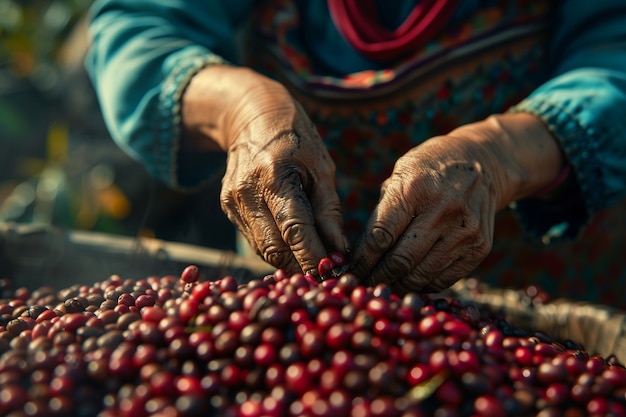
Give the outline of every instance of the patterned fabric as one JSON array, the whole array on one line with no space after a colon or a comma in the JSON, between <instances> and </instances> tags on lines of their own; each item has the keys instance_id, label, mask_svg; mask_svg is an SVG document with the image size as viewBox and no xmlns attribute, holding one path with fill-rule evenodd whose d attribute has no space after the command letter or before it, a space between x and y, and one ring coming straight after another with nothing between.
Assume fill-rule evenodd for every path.
<instances>
[{"instance_id":1,"label":"patterned fabric","mask_svg":"<svg viewBox=\"0 0 626 417\"><path fill-rule=\"evenodd\" d=\"M502 8L496 1L475 13L454 31L448 31L405 60L389 68L363 71L343 77L318 72L297 40L298 9L292 2L275 1L259 12L262 38L271 48L256 47L251 49L262 52L252 57L250 63L287 84L317 125L337 165L337 188L343 207L346 231L352 242L356 241L378 198L381 183L390 175L394 162L408 150L430 137L445 133L458 126L507 110L524 98L546 79L547 18L550 2L515 1L515 7ZM599 215L578 241L554 244L551 248L526 237L512 210L504 210L497 217L493 251L474 273L493 285L519 287L538 285L554 296L582 299L610 304L626 308L626 302L615 286L625 288L626 282L623 261L626 226L621 215L624 204Z\"/></svg>"}]
</instances>

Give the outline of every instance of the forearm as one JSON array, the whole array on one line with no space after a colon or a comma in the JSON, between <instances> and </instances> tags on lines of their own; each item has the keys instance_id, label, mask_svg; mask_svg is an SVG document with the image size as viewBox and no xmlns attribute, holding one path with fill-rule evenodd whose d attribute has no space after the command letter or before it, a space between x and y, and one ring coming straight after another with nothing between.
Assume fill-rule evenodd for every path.
<instances>
[{"instance_id":1,"label":"forearm","mask_svg":"<svg viewBox=\"0 0 626 417\"><path fill-rule=\"evenodd\" d=\"M511 203L537 194L554 182L560 174L564 164L563 154L556 140L542 121L536 116L524 113L494 115L482 121L460 127L451 132L450 136L468 137L472 140L483 145L483 151L484 169L490 170L489 174L494 180L494 184L497 200L497 208L502 209Z\"/></svg>"}]
</instances>

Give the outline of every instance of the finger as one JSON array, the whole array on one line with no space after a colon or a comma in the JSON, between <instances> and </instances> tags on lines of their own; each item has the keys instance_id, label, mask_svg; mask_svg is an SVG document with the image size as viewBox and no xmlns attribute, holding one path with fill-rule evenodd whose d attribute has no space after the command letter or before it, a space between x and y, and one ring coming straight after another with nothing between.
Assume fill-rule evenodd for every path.
<instances>
[{"instance_id":1,"label":"finger","mask_svg":"<svg viewBox=\"0 0 626 417\"><path fill-rule=\"evenodd\" d=\"M449 238L440 238L429 253L418 266L413 269L406 277L401 280L403 286L412 291L431 292L439 292L447 288L474 270L490 251L492 243L490 223L494 222L493 216L483 215L479 224L481 229L481 233L474 233L461 240L457 240ZM448 245L444 239L454 242L452 246Z\"/></svg>"},{"instance_id":2,"label":"finger","mask_svg":"<svg viewBox=\"0 0 626 417\"><path fill-rule=\"evenodd\" d=\"M420 272L414 271L403 282L405 286L412 289L412 291L417 291L431 293L437 293L443 291L451 286L460 279L467 275L467 272L473 269L476 265L468 261L468 258L460 257L458 259L451 263L451 265L436 276L425 285L417 284L419 281Z\"/></svg>"},{"instance_id":3,"label":"finger","mask_svg":"<svg viewBox=\"0 0 626 417\"><path fill-rule=\"evenodd\" d=\"M423 219L415 218L404 232L400 236L395 245L381 257L379 263L372 268L370 274L373 281L379 283L391 283L404 277L413 271L422 261L425 256L432 252L433 248L441 238L434 225L434 219L427 220Z\"/></svg>"},{"instance_id":4,"label":"finger","mask_svg":"<svg viewBox=\"0 0 626 417\"><path fill-rule=\"evenodd\" d=\"M434 218L430 221L415 219L403 234L394 248L385 255L373 273L374 281L386 281L393 277L402 277L412 272L418 271L414 278L419 286L426 286L459 258L464 257L471 260L473 256L480 256L479 252L469 257L463 252L470 248L478 248L486 255L490 249L491 238L486 238L490 235L493 222L489 215L490 211L483 208L489 204L486 199L479 199L478 207L472 209L464 208L450 212L444 219ZM436 237L436 242L428 242L426 247L420 247L420 236ZM433 231L442 230L438 236ZM445 224L446 230L437 225ZM479 213L477 217L472 213Z\"/></svg>"},{"instance_id":5,"label":"finger","mask_svg":"<svg viewBox=\"0 0 626 417\"><path fill-rule=\"evenodd\" d=\"M432 282L431 281L452 264L460 255L461 249L454 250L446 243L441 235L434 243L431 248L426 249L426 253L420 261L414 261L411 257L411 248L403 247L395 249L388 253L372 273L373 280L376 282L384 282L391 283L401 280L410 288L416 291L420 291ZM398 264L402 261L402 265Z\"/></svg>"},{"instance_id":6,"label":"finger","mask_svg":"<svg viewBox=\"0 0 626 417\"><path fill-rule=\"evenodd\" d=\"M471 217L463 217L459 219L461 227L455 228L446 239L448 248L441 242L433 247L433 249L412 272L413 280L423 286L423 290L442 291L460 279L465 277L478 266L491 250L493 241L493 234L495 218L495 202L482 198L479 207L471 212L479 213L478 219ZM444 253L448 253L448 260L457 258L454 262L447 263ZM433 272L441 269L439 273ZM419 275L423 279L417 279ZM425 285L423 281L429 281Z\"/></svg>"},{"instance_id":7,"label":"finger","mask_svg":"<svg viewBox=\"0 0 626 417\"><path fill-rule=\"evenodd\" d=\"M240 199L237 194L245 194L252 191L247 191L251 187L246 185L242 186L243 192L235 191L239 189L234 187L233 180L236 176L234 172L239 163L238 153L229 154L230 161L227 165L225 174L222 183L222 188L220 192L220 203L222 210L227 216L230 222L234 224L244 236L253 249L259 254L259 251L255 244L255 240L253 239L252 232L240 209Z\"/></svg>"},{"instance_id":8,"label":"finger","mask_svg":"<svg viewBox=\"0 0 626 417\"><path fill-rule=\"evenodd\" d=\"M233 195L229 192L222 190L220 197L220 201L222 210L226 215L230 222L233 223L246 239L258 255L259 252L252 235L252 231L241 215L237 202Z\"/></svg>"},{"instance_id":9,"label":"finger","mask_svg":"<svg viewBox=\"0 0 626 417\"><path fill-rule=\"evenodd\" d=\"M271 213L257 188L259 182L252 182L236 187L237 192L222 190L221 199L222 208L227 215L230 221L236 225L253 248L257 254L274 267L282 269L289 273L298 272L299 266L288 246L284 243Z\"/></svg>"},{"instance_id":10,"label":"finger","mask_svg":"<svg viewBox=\"0 0 626 417\"><path fill-rule=\"evenodd\" d=\"M353 261L355 275L362 278L366 277L383 256L396 242L398 238L414 217L414 209L406 203L401 185L395 186L395 182L390 181L383 191L378 204L367 223L366 229L355 250Z\"/></svg>"},{"instance_id":11,"label":"finger","mask_svg":"<svg viewBox=\"0 0 626 417\"><path fill-rule=\"evenodd\" d=\"M343 221L339 198L333 186L322 184L313 188L311 195L311 203L314 215L316 227L327 251L338 251L345 254L350 253L350 245L343 231Z\"/></svg>"},{"instance_id":12,"label":"finger","mask_svg":"<svg viewBox=\"0 0 626 417\"><path fill-rule=\"evenodd\" d=\"M277 187L267 188L265 198L268 207L274 218L282 239L288 246L303 272L317 270L317 265L320 259L326 256L326 251L317 231L312 208L304 189L300 175L296 168L291 168L284 171L275 183Z\"/></svg>"},{"instance_id":13,"label":"finger","mask_svg":"<svg viewBox=\"0 0 626 417\"><path fill-rule=\"evenodd\" d=\"M255 210L249 214L249 226L253 238L260 256L267 262L279 269L284 269L287 273L291 274L299 271L299 265L290 248L284 241L272 214L264 200L258 199Z\"/></svg>"},{"instance_id":14,"label":"finger","mask_svg":"<svg viewBox=\"0 0 626 417\"><path fill-rule=\"evenodd\" d=\"M340 201L334 185L336 169L334 162L324 148L324 152L320 156L321 163L313 166L315 174L310 175L318 179L311 183L309 195L315 221L318 232L326 248L327 252L334 250L346 254L350 251L350 245L344 233ZM319 136L315 127L311 121L310 128L313 135L322 143L322 139Z\"/></svg>"}]
</instances>

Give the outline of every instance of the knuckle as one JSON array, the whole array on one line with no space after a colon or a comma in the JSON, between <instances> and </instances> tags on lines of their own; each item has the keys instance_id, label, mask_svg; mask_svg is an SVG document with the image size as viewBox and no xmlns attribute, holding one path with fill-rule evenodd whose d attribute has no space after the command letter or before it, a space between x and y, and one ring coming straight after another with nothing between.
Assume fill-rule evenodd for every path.
<instances>
[{"instance_id":1,"label":"knuckle","mask_svg":"<svg viewBox=\"0 0 626 417\"><path fill-rule=\"evenodd\" d=\"M402 177L396 173L394 173L388 178L384 181L381 187L381 199L383 198L393 205L406 204L407 191L407 187L402 179Z\"/></svg>"},{"instance_id":2,"label":"knuckle","mask_svg":"<svg viewBox=\"0 0 626 417\"><path fill-rule=\"evenodd\" d=\"M305 225L298 222L291 222L283 226L284 228L282 234L283 239L288 245L292 247L301 245L305 238L306 229Z\"/></svg>"},{"instance_id":3,"label":"knuckle","mask_svg":"<svg viewBox=\"0 0 626 417\"><path fill-rule=\"evenodd\" d=\"M300 169L295 165L291 163L277 163L273 166L269 166L265 169L263 169L261 177L266 185L267 183L267 190L271 193L277 193L282 188L286 186L293 189L297 189L301 188L303 184L302 181L303 175L301 175Z\"/></svg>"},{"instance_id":4,"label":"knuckle","mask_svg":"<svg viewBox=\"0 0 626 417\"><path fill-rule=\"evenodd\" d=\"M428 286L431 280L425 274L421 274L417 269L411 272L407 277L402 280L403 285L408 289L414 291L418 291L422 290Z\"/></svg>"},{"instance_id":5,"label":"knuckle","mask_svg":"<svg viewBox=\"0 0 626 417\"><path fill-rule=\"evenodd\" d=\"M483 236L479 235L470 250L470 259L477 259L481 260L485 257L491 252L492 246L492 239L487 239Z\"/></svg>"},{"instance_id":6,"label":"knuckle","mask_svg":"<svg viewBox=\"0 0 626 417\"><path fill-rule=\"evenodd\" d=\"M433 277L440 273L451 265L453 264L453 260L446 252L442 252L437 256L429 256L419 265L418 269L420 273Z\"/></svg>"},{"instance_id":7,"label":"knuckle","mask_svg":"<svg viewBox=\"0 0 626 417\"><path fill-rule=\"evenodd\" d=\"M394 237L392 233L383 226L377 226L372 229L370 236L370 244L377 250L385 250L389 248L394 242Z\"/></svg>"},{"instance_id":8,"label":"knuckle","mask_svg":"<svg viewBox=\"0 0 626 417\"><path fill-rule=\"evenodd\" d=\"M236 209L236 204L235 200L233 196L229 191L222 189L221 193L220 194L220 204L223 211L227 213Z\"/></svg>"},{"instance_id":9,"label":"knuckle","mask_svg":"<svg viewBox=\"0 0 626 417\"><path fill-rule=\"evenodd\" d=\"M245 204L251 201L250 200L255 198L256 192L255 193L256 186L248 182L239 182L237 187L232 190L232 195L234 200Z\"/></svg>"},{"instance_id":10,"label":"knuckle","mask_svg":"<svg viewBox=\"0 0 626 417\"><path fill-rule=\"evenodd\" d=\"M323 225L329 217L333 219L337 219L341 220L342 216L341 206L339 200L333 195L325 199L322 205L318 204L318 209L314 214L316 219L319 223Z\"/></svg>"},{"instance_id":11,"label":"knuckle","mask_svg":"<svg viewBox=\"0 0 626 417\"><path fill-rule=\"evenodd\" d=\"M479 261L472 262L467 260L464 258L458 262L451 266L447 272L447 276L454 277L458 280L458 278L466 276L468 274L478 265ZM450 278L450 286L455 282Z\"/></svg>"},{"instance_id":12,"label":"knuckle","mask_svg":"<svg viewBox=\"0 0 626 417\"><path fill-rule=\"evenodd\" d=\"M385 274L389 276L390 279L397 279L397 277L402 276L409 272L413 267L412 263L411 258L407 252L403 250L394 252L388 255L382 265L382 269Z\"/></svg>"},{"instance_id":13,"label":"knuckle","mask_svg":"<svg viewBox=\"0 0 626 417\"><path fill-rule=\"evenodd\" d=\"M493 244L493 240L491 236L489 235L486 236L481 234L481 243L480 247L482 251L485 255L492 251Z\"/></svg>"}]
</instances>

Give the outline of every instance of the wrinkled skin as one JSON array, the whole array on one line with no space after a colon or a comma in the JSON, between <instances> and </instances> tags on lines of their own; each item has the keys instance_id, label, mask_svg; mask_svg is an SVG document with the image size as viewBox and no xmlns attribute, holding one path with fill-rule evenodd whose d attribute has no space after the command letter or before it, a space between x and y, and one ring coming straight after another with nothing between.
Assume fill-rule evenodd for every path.
<instances>
[{"instance_id":1,"label":"wrinkled skin","mask_svg":"<svg viewBox=\"0 0 626 417\"><path fill-rule=\"evenodd\" d=\"M381 198L367 225L367 231L355 254L356 274L362 276L368 276L372 282L387 282L398 292L423 291L438 292L448 287L476 267L491 250L496 209L496 201L492 174L471 155L471 147L454 138L435 138L411 150L397 161L391 177L386 180L382 188Z\"/></svg>"},{"instance_id":2,"label":"wrinkled skin","mask_svg":"<svg viewBox=\"0 0 626 417\"><path fill-rule=\"evenodd\" d=\"M445 136L433 138L412 149L397 161L392 175L383 185L380 200L351 259L354 273L368 283L387 282L398 292L417 291L440 291L472 271L491 251L496 212L511 203L539 191L557 177L563 163L562 154L556 142L540 120L530 114L494 115L482 121L459 127ZM200 72L192 81L185 94L183 109L184 146L190 149L226 151L228 156L221 194L222 209L241 231L259 255L272 265L289 273L315 271L319 261L333 251L349 253L350 247L343 234L339 200L334 185L335 166L310 119L284 86L248 69L214 65Z\"/></svg>"},{"instance_id":3,"label":"wrinkled skin","mask_svg":"<svg viewBox=\"0 0 626 417\"><path fill-rule=\"evenodd\" d=\"M334 249L343 252L348 250L342 231L342 220L339 201L334 185L335 167L316 129L301 107L278 85L271 83L265 87L274 91L270 93L248 94L246 105L238 110L228 150L227 170L223 180L221 199L222 208L229 218L241 231L260 256L275 267L284 269L289 273L315 271L318 261Z\"/></svg>"},{"instance_id":4,"label":"wrinkled skin","mask_svg":"<svg viewBox=\"0 0 626 417\"><path fill-rule=\"evenodd\" d=\"M496 212L510 203L537 193L554 180L563 163L562 154L556 142L541 122L532 115L520 114L491 117L483 121L455 129L446 136L435 137L410 150L396 162L393 172L383 185L379 202L368 222L365 232L354 253L354 273L364 278L371 284L382 282L389 283L398 294L413 291L439 292L471 273L490 252L492 247Z\"/></svg>"}]
</instances>

